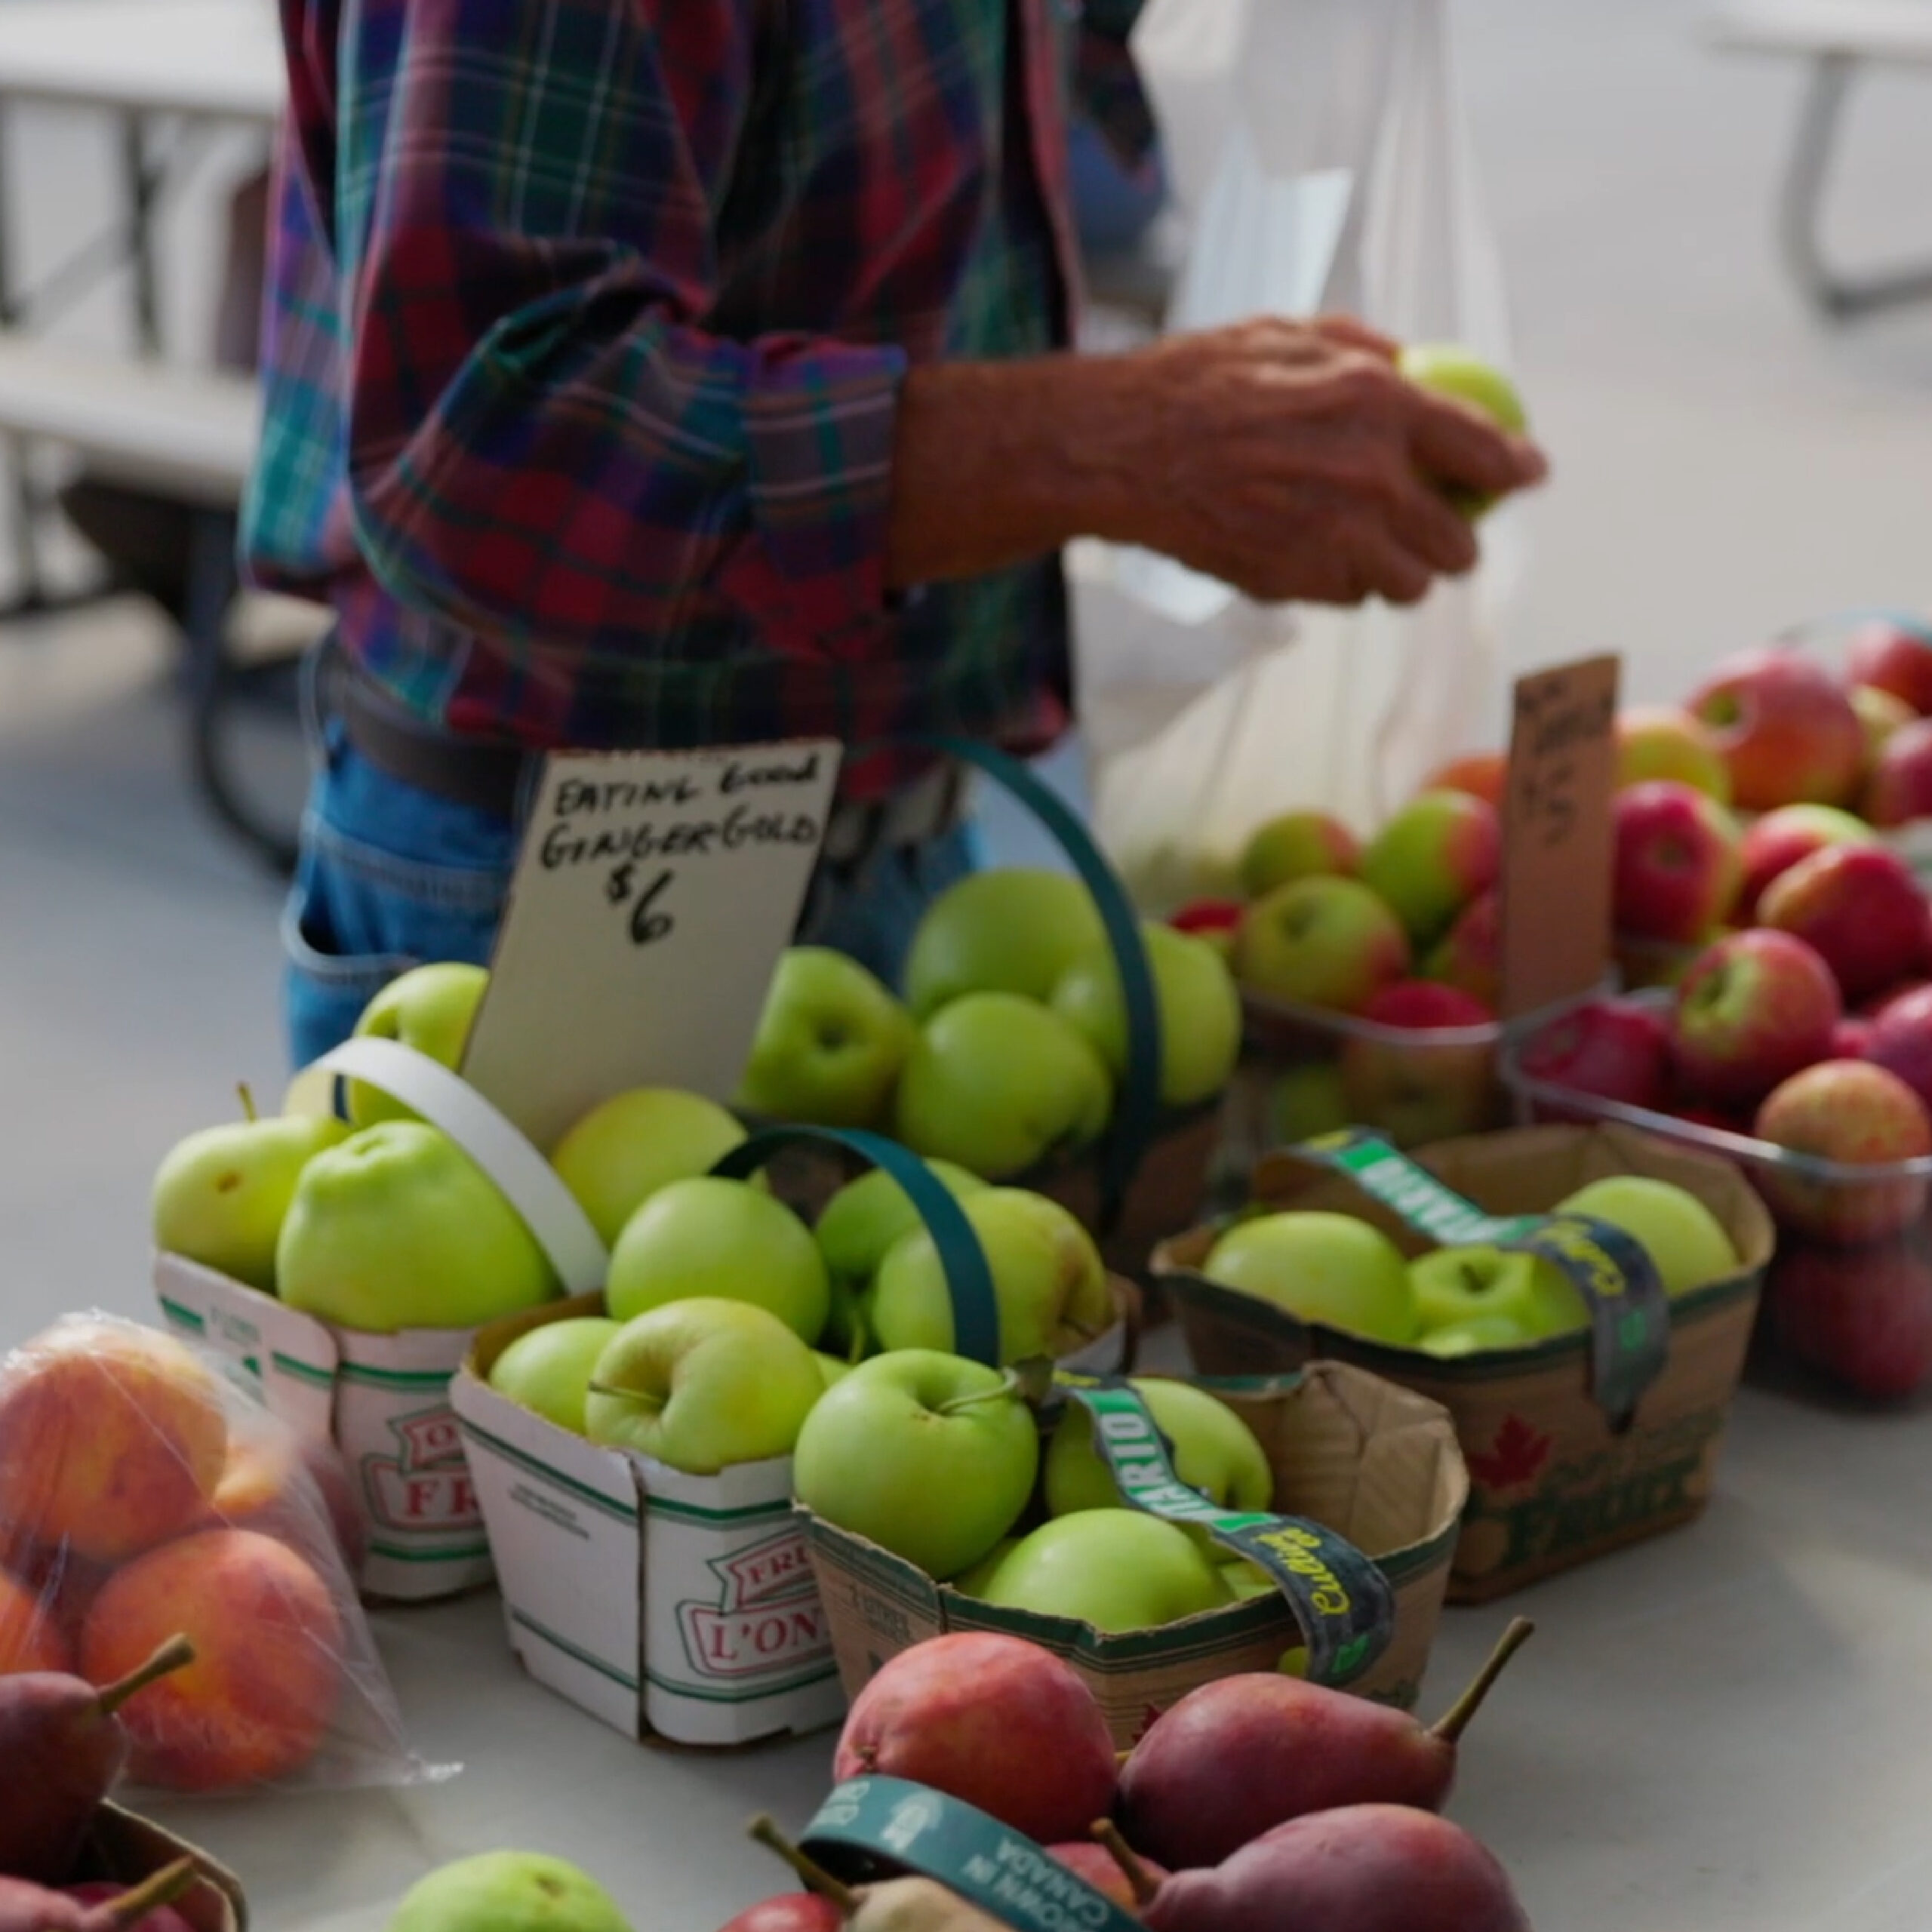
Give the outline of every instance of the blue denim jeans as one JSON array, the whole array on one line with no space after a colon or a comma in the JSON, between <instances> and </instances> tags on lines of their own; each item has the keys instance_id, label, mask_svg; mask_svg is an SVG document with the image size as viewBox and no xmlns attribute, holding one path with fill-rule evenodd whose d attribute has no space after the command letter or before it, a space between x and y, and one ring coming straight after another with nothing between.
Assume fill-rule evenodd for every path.
<instances>
[{"instance_id":1,"label":"blue denim jeans","mask_svg":"<svg viewBox=\"0 0 1932 1932\"><path fill-rule=\"evenodd\" d=\"M303 828L297 875L283 917L286 1024L292 1064L300 1068L349 1036L363 1007L385 982L417 964L444 959L488 964L515 860L518 832L510 820L443 798L397 780L369 762L349 744L338 720L318 727L317 764ZM851 869L820 866L798 929L799 940L846 951L895 987L913 928L929 901L980 863L977 833L970 822L920 845L876 850Z\"/></svg>"}]
</instances>

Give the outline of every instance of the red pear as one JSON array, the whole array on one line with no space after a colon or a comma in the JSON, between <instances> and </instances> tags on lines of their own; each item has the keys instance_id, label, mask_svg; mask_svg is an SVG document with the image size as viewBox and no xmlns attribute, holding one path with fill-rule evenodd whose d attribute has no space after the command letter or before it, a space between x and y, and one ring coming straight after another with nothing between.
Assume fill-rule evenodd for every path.
<instances>
[{"instance_id":1,"label":"red pear","mask_svg":"<svg viewBox=\"0 0 1932 1932\"><path fill-rule=\"evenodd\" d=\"M1129 1912L1139 1915L1155 1897L1161 1884L1169 1876L1164 1869L1136 1854L1109 1820L1100 1820L1093 1825L1091 1838L1047 1846L1048 1854Z\"/></svg>"},{"instance_id":2,"label":"red pear","mask_svg":"<svg viewBox=\"0 0 1932 1932\"><path fill-rule=\"evenodd\" d=\"M779 1895L749 1908L729 1921L720 1932L837 1932L844 1922L844 1915L831 1899L817 1893L801 1891Z\"/></svg>"},{"instance_id":3,"label":"red pear","mask_svg":"<svg viewBox=\"0 0 1932 1932\"><path fill-rule=\"evenodd\" d=\"M198 1881L195 1861L184 1857L154 1873L134 1886L110 1887L108 1898L94 1903L19 1878L0 1877L0 1932L125 1932L152 1924L159 1910L190 1890Z\"/></svg>"}]
</instances>

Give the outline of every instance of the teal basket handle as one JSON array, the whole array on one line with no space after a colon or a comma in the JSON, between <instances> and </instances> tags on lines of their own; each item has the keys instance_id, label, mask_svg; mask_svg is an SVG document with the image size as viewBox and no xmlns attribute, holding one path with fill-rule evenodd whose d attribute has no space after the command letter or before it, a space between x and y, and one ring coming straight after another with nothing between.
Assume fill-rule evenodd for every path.
<instances>
[{"instance_id":1,"label":"teal basket handle","mask_svg":"<svg viewBox=\"0 0 1932 1932\"><path fill-rule=\"evenodd\" d=\"M1800 643L1811 637L1844 631L1867 623L1884 622L1890 623L1929 646L1932 646L1932 621L1922 616L1893 608L1869 607L1849 608L1798 621L1782 627L1774 636L1774 642Z\"/></svg>"},{"instance_id":2,"label":"teal basket handle","mask_svg":"<svg viewBox=\"0 0 1932 1932\"><path fill-rule=\"evenodd\" d=\"M845 1150L892 1175L917 1209L938 1251L952 1304L955 1352L992 1367L1000 1367L998 1309L989 1267L976 1233L954 1196L918 1158L897 1143L869 1131L799 1125L774 1128L752 1134L720 1158L710 1171L721 1178L748 1180L787 1146L800 1143L830 1144Z\"/></svg>"}]
</instances>

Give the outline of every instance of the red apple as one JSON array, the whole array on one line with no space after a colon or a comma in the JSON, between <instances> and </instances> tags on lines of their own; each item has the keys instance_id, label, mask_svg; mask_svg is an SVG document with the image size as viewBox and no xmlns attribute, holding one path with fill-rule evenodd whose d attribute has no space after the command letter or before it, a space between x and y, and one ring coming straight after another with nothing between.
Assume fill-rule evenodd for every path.
<instances>
[{"instance_id":1,"label":"red apple","mask_svg":"<svg viewBox=\"0 0 1932 1932\"><path fill-rule=\"evenodd\" d=\"M1898 1400L1916 1392L1932 1374L1932 1269L1921 1240L1908 1238L1849 1253L1799 1244L1783 1248L1774 1264L1767 1291L1772 1327L1781 1345L1795 1359L1860 1395L1877 1400Z\"/></svg>"},{"instance_id":2,"label":"red apple","mask_svg":"<svg viewBox=\"0 0 1932 1932\"><path fill-rule=\"evenodd\" d=\"M1864 731L1866 754L1865 771L1868 782L1886 745L1897 733L1913 722L1918 715L1907 703L1890 692L1865 685L1853 685L1847 694Z\"/></svg>"},{"instance_id":3,"label":"red apple","mask_svg":"<svg viewBox=\"0 0 1932 1932\"><path fill-rule=\"evenodd\" d=\"M1897 697L1920 715L1932 715L1932 627L1878 618L1860 626L1847 641L1844 654L1846 683L1875 688Z\"/></svg>"},{"instance_id":4,"label":"red apple","mask_svg":"<svg viewBox=\"0 0 1932 1932\"><path fill-rule=\"evenodd\" d=\"M1539 1029L1518 1057L1520 1071L1537 1082L1644 1109L1660 1109L1666 1097L1669 1063L1669 1027L1663 1014L1651 1008L1622 1001L1599 999L1586 1001Z\"/></svg>"},{"instance_id":5,"label":"red apple","mask_svg":"<svg viewBox=\"0 0 1932 1932\"><path fill-rule=\"evenodd\" d=\"M1876 1017L1863 1023L1868 1035L1857 1056L1881 1067L1902 1079L1928 1109L1932 1110L1932 988L1922 987L1898 995L1888 1001Z\"/></svg>"},{"instance_id":6,"label":"red apple","mask_svg":"<svg viewBox=\"0 0 1932 1932\"><path fill-rule=\"evenodd\" d=\"M1238 900L1211 898L1194 900L1172 915L1167 923L1177 931L1193 934L1203 935L1223 931L1232 932L1240 925L1245 909L1244 903Z\"/></svg>"},{"instance_id":7,"label":"red apple","mask_svg":"<svg viewBox=\"0 0 1932 1932\"><path fill-rule=\"evenodd\" d=\"M844 1913L830 1900L814 1893L798 1892L778 1895L747 1909L726 1923L720 1932L839 1932L844 1922Z\"/></svg>"},{"instance_id":8,"label":"red apple","mask_svg":"<svg viewBox=\"0 0 1932 1932\"><path fill-rule=\"evenodd\" d=\"M1703 792L1675 780L1652 780L1622 790L1615 798L1614 916L1617 931L1641 938L1686 943L1701 941L1720 923L1735 900L1742 873L1740 832L1727 811Z\"/></svg>"},{"instance_id":9,"label":"red apple","mask_svg":"<svg viewBox=\"0 0 1932 1932\"><path fill-rule=\"evenodd\" d=\"M1877 844L1877 833L1864 821L1835 807L1801 804L1779 808L1754 823L1744 833L1741 850L1744 877L1737 908L1739 923L1746 924L1755 920L1761 895L1770 882L1814 852L1829 845Z\"/></svg>"},{"instance_id":10,"label":"red apple","mask_svg":"<svg viewBox=\"0 0 1932 1932\"><path fill-rule=\"evenodd\" d=\"M1493 888L1479 896L1461 912L1449 932L1429 955L1425 969L1428 977L1472 995L1494 1011L1500 1001L1502 931L1500 893Z\"/></svg>"},{"instance_id":11,"label":"red apple","mask_svg":"<svg viewBox=\"0 0 1932 1932\"><path fill-rule=\"evenodd\" d=\"M1875 1022L1863 1015L1846 1015L1834 1027L1828 1058L1857 1060L1868 1057L1868 1049L1875 1031Z\"/></svg>"},{"instance_id":12,"label":"red apple","mask_svg":"<svg viewBox=\"0 0 1932 1932\"><path fill-rule=\"evenodd\" d=\"M1909 1086L1882 1067L1860 1060L1828 1060L1794 1074L1769 1094L1753 1122L1756 1136L1792 1153L1844 1167L1886 1168L1932 1155L1932 1117ZM1921 1174L1893 1173L1870 1180L1806 1172L1795 1166L1765 1163L1754 1176L1781 1226L1841 1246L1876 1241L1898 1232L1921 1214L1927 1198L1927 1182Z\"/></svg>"},{"instance_id":13,"label":"red apple","mask_svg":"<svg viewBox=\"0 0 1932 1932\"><path fill-rule=\"evenodd\" d=\"M1858 1009L1862 1016L1873 1020L1881 1019L1892 1005L1916 992L1932 986L1932 980L1915 977L1904 980L1867 999Z\"/></svg>"},{"instance_id":14,"label":"red apple","mask_svg":"<svg viewBox=\"0 0 1932 1932\"><path fill-rule=\"evenodd\" d=\"M1883 847L1838 846L1823 848L1772 881L1759 904L1760 923L1804 939L1822 956L1835 974L1847 1004L1855 1004L1924 965L1927 951L1927 910L1923 892L1903 860Z\"/></svg>"},{"instance_id":15,"label":"red apple","mask_svg":"<svg viewBox=\"0 0 1932 1932\"><path fill-rule=\"evenodd\" d=\"M1687 971L1679 988L1672 1024L1672 1057L1689 1097L1725 1107L1750 1105L1789 1075L1825 1057L1842 1010L1838 990L1825 962L1811 947L1786 934L1756 930L1730 936L1706 949Z\"/></svg>"},{"instance_id":16,"label":"red apple","mask_svg":"<svg viewBox=\"0 0 1932 1932\"><path fill-rule=\"evenodd\" d=\"M1709 1106L1692 1105L1668 1110L1672 1118L1695 1128L1749 1136L1750 1123Z\"/></svg>"},{"instance_id":17,"label":"red apple","mask_svg":"<svg viewBox=\"0 0 1932 1932\"><path fill-rule=\"evenodd\" d=\"M1343 1092L1351 1120L1378 1128L1399 1146L1414 1146L1476 1131L1489 1124L1494 1107L1493 1014L1481 1001L1455 988L1432 982L1409 980L1383 989L1364 1006L1358 1019L1406 1038L1377 1037L1350 1029L1339 1057Z\"/></svg>"},{"instance_id":18,"label":"red apple","mask_svg":"<svg viewBox=\"0 0 1932 1932\"><path fill-rule=\"evenodd\" d=\"M1863 816L1875 826L1888 829L1932 815L1932 718L1921 718L1900 728L1888 737L1879 751L1863 791L1861 808Z\"/></svg>"},{"instance_id":19,"label":"red apple","mask_svg":"<svg viewBox=\"0 0 1932 1932\"><path fill-rule=\"evenodd\" d=\"M1865 732L1849 700L1826 670L1792 649L1772 648L1746 651L1724 660L1693 694L1687 707L1709 728L1731 776L1733 804L1742 810L1767 811L1797 801L1844 804L1854 795L1865 764Z\"/></svg>"}]
</instances>

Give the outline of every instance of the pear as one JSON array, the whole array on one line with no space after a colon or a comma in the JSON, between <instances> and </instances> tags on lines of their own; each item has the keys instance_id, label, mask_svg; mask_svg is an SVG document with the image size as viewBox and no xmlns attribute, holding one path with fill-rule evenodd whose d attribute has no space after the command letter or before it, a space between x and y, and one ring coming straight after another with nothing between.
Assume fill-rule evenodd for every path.
<instances>
[{"instance_id":1,"label":"pear","mask_svg":"<svg viewBox=\"0 0 1932 1932\"><path fill-rule=\"evenodd\" d=\"M1129 1913L1137 1916L1153 1899L1168 1873L1135 1853L1110 1820L1101 1819L1092 1824L1091 1838L1046 1846L1047 1854Z\"/></svg>"},{"instance_id":2,"label":"pear","mask_svg":"<svg viewBox=\"0 0 1932 1932\"><path fill-rule=\"evenodd\" d=\"M1131 1841L1173 1870L1215 1866L1272 1827L1308 1814L1354 1805L1389 1804L1432 1812L1441 1808L1453 1782L1458 1741L1498 1675L1534 1626L1522 1618L1512 1622L1468 1689L1436 1725L1425 1727L1408 1713L1278 1673L1241 1674L1214 1681L1186 1694L1155 1721L1128 1757L1121 1770L1120 1820Z\"/></svg>"},{"instance_id":3,"label":"pear","mask_svg":"<svg viewBox=\"0 0 1932 1932\"><path fill-rule=\"evenodd\" d=\"M389 1922L388 1932L466 1932L466 1928L490 1927L491 1932L631 1932L626 1918L609 1894L584 1872L561 1860L539 1854L500 1850L458 1860L429 1873L406 1891Z\"/></svg>"},{"instance_id":4,"label":"pear","mask_svg":"<svg viewBox=\"0 0 1932 1932\"><path fill-rule=\"evenodd\" d=\"M34 1672L0 1677L0 1872L51 1885L67 1878L77 1862L97 1806L118 1780L130 1755L130 1740L115 1715L122 1705L155 1681L192 1661L195 1650L186 1638L177 1635L130 1675L101 1689L66 1672Z\"/></svg>"},{"instance_id":5,"label":"pear","mask_svg":"<svg viewBox=\"0 0 1932 1932\"><path fill-rule=\"evenodd\" d=\"M97 1903L48 1889L26 1878L0 1876L0 1932L123 1932L137 1927L197 1884L199 1875L193 1860L183 1858L158 1871L137 1884Z\"/></svg>"}]
</instances>

